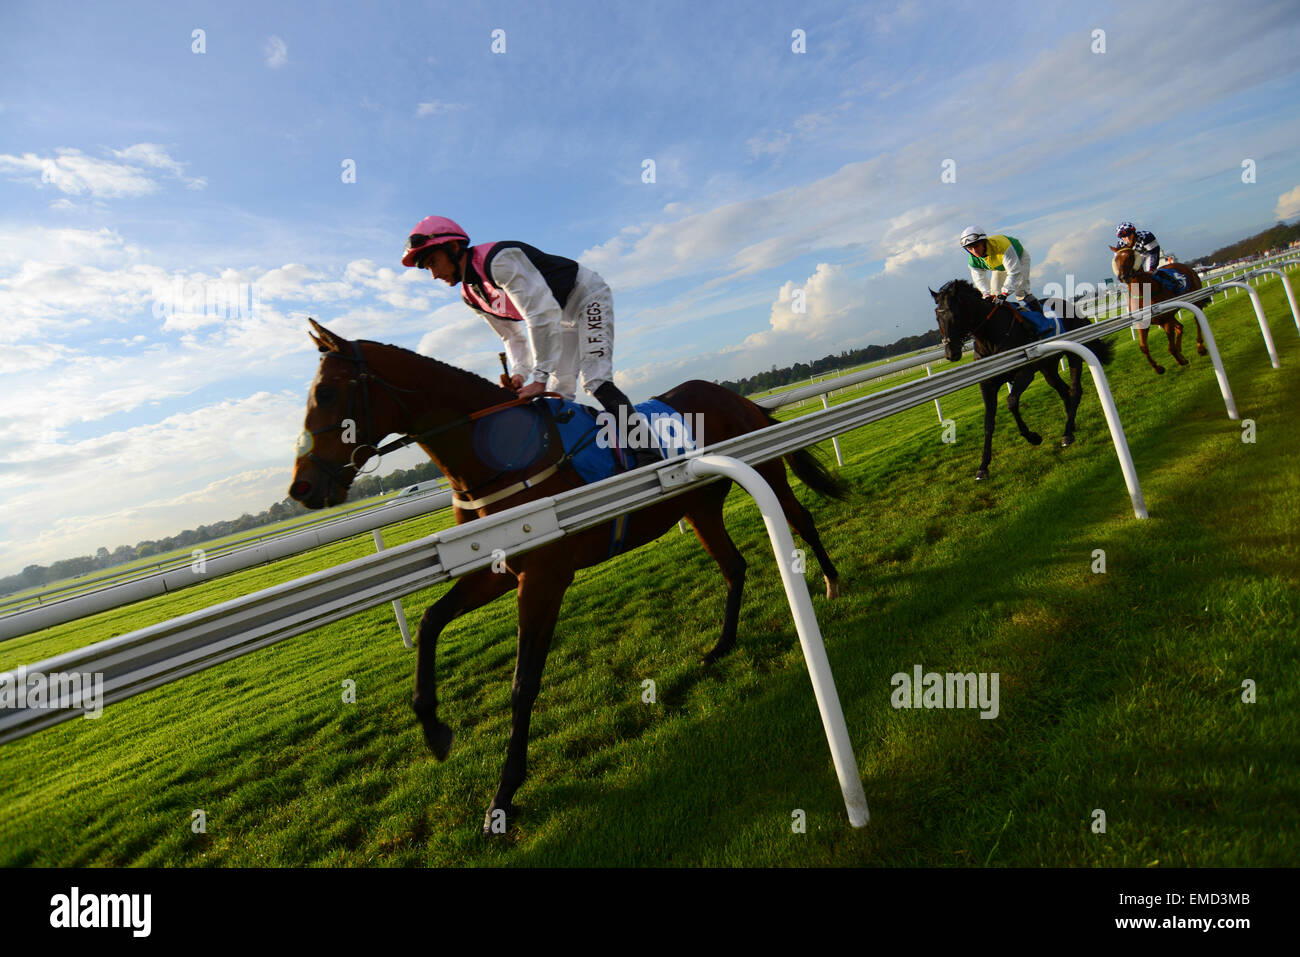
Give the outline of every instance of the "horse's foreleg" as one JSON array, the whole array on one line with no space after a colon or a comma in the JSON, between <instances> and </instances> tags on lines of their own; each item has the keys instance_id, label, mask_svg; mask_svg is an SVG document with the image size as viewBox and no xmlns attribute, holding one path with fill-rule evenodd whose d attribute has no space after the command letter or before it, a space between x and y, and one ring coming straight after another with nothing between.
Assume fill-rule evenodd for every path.
<instances>
[{"instance_id":1,"label":"horse's foreleg","mask_svg":"<svg viewBox=\"0 0 1300 957\"><path fill-rule=\"evenodd\" d=\"M1163 374L1166 370L1152 359L1149 351L1148 342L1149 328L1140 328L1138 331L1138 341L1140 350L1157 374Z\"/></svg>"},{"instance_id":2,"label":"horse's foreleg","mask_svg":"<svg viewBox=\"0 0 1300 957\"><path fill-rule=\"evenodd\" d=\"M711 663L731 650L734 645L738 627L738 617L743 595L747 564L727 532L724 524L721 498L711 495L706 505L693 510L686 515L706 551L719 565L727 585L727 594L721 635L714 647L703 656L704 663ZM730 484L725 483L723 497Z\"/></svg>"},{"instance_id":3,"label":"horse's foreleg","mask_svg":"<svg viewBox=\"0 0 1300 957\"><path fill-rule=\"evenodd\" d=\"M1020 434L1032 445L1041 445L1042 438L1040 434L1029 430L1021 415L1019 408L1019 401L1020 397L1032 381L1036 371L1034 367L1019 370L1015 375L1007 401L1008 408L1013 416Z\"/></svg>"},{"instance_id":4,"label":"horse's foreleg","mask_svg":"<svg viewBox=\"0 0 1300 957\"><path fill-rule=\"evenodd\" d=\"M997 391L1001 383L986 380L980 383L980 387L985 409L984 424L984 442L981 463L976 475L976 481L986 480L989 476L988 468L991 460L991 453L993 434L997 408Z\"/></svg>"},{"instance_id":5,"label":"horse's foreleg","mask_svg":"<svg viewBox=\"0 0 1300 957\"><path fill-rule=\"evenodd\" d=\"M514 588L517 582L513 575L484 569L457 580L451 589L425 611L418 630L417 659L413 707L422 725L427 745L440 762L448 757L453 735L451 729L437 718L436 669L436 648L439 635L448 623L460 615L478 608Z\"/></svg>"},{"instance_id":6,"label":"horse's foreleg","mask_svg":"<svg viewBox=\"0 0 1300 957\"><path fill-rule=\"evenodd\" d=\"M512 722L507 754L498 790L485 816L483 833L486 837L504 832L516 810L510 801L526 776L527 748L532 709L539 693L541 677L552 640L564 593L573 581L573 568L563 560L562 554L553 552L542 557L539 552L529 556L518 580L518 637L517 660L511 694Z\"/></svg>"}]
</instances>

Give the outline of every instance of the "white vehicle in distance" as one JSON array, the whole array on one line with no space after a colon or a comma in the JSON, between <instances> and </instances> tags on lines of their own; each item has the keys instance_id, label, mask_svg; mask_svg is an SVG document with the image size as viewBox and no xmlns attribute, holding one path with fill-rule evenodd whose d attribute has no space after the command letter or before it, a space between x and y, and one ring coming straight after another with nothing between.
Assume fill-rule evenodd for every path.
<instances>
[{"instance_id":1,"label":"white vehicle in distance","mask_svg":"<svg viewBox=\"0 0 1300 957\"><path fill-rule=\"evenodd\" d=\"M401 492L401 496L405 496L412 495L442 487L446 484L440 479L436 479L418 483L407 488Z\"/></svg>"}]
</instances>

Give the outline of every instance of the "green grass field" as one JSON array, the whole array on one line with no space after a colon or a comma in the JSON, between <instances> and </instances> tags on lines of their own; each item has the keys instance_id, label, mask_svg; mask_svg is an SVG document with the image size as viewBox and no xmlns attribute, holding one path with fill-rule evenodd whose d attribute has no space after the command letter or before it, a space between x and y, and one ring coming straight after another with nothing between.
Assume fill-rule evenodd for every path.
<instances>
[{"instance_id":1,"label":"green grass field","mask_svg":"<svg viewBox=\"0 0 1300 957\"><path fill-rule=\"evenodd\" d=\"M1045 444L1030 448L1001 409L989 483L975 484L982 420L977 389L944 398L944 415L957 421L957 443L944 445L932 403L841 437L852 501L822 502L797 485L841 571L844 597L827 602L811 558L808 578L874 820L863 830L849 828L779 577L756 508L737 491L728 500L729 528L751 565L736 651L709 669L698 660L715 640L723 609L722 577L691 535L674 532L636 552L581 573L567 596L533 721L529 778L515 799L525 812L509 836L486 843L478 833L504 758L516 622L509 597L452 624L439 642L440 714L457 732L449 761L434 762L409 709L415 655L402 649L390 608L374 610L110 707L99 721L74 720L0 749L0 864L13 865L357 866L598 865L1249 866L1300 861L1296 637L1300 606L1300 468L1300 348L1279 281L1260 287L1283 365L1271 370L1246 296L1209 308L1241 415L1255 423L1255 443L1225 416L1208 357L1157 378L1124 333L1109 374L1152 518L1135 521L1092 385L1086 382L1076 445L1060 450L1061 403L1040 379L1021 402ZM14 667L372 551L368 535L119 611L0 644L0 668ZM999 673L1000 714L984 721L975 710L893 709L891 675L923 670ZM449 521L445 512L385 533L390 544L427 534ZM446 586L406 598L413 620ZM356 681L357 703L342 703L343 680ZM191 830L194 809L206 812L206 834ZM642 703L644 680L656 682L657 702ZM792 832L795 809L806 812L807 833ZM1106 833L1093 833L1094 809L1105 811ZM1093 573L1095 549L1105 550L1106 573ZM1246 680L1256 684L1256 703L1241 700Z\"/></svg>"}]
</instances>

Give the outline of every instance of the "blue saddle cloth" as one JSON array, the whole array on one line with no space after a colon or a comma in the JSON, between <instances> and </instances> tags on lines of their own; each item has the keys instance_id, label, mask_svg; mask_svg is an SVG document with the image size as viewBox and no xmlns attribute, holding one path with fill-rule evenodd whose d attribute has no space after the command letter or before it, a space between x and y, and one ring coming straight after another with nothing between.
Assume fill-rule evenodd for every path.
<instances>
[{"instance_id":1,"label":"blue saddle cloth","mask_svg":"<svg viewBox=\"0 0 1300 957\"><path fill-rule=\"evenodd\" d=\"M1007 301L1009 305L1038 332L1038 338L1042 338L1059 335L1063 330L1057 319L1031 309L1022 303Z\"/></svg>"},{"instance_id":2,"label":"blue saddle cloth","mask_svg":"<svg viewBox=\"0 0 1300 957\"><path fill-rule=\"evenodd\" d=\"M565 452L571 456L572 465L584 482L589 484L610 477L628 469L623 460L624 451L616 446L613 423L600 421L596 410L568 400L545 399L555 420ZM658 400L651 400L634 406L650 423L654 439L667 458L682 454L696 447L694 437L680 413Z\"/></svg>"},{"instance_id":3,"label":"blue saddle cloth","mask_svg":"<svg viewBox=\"0 0 1300 957\"><path fill-rule=\"evenodd\" d=\"M1166 289L1172 293L1179 294L1186 291L1188 281L1187 276L1177 271L1169 269L1158 269L1151 275Z\"/></svg>"}]
</instances>

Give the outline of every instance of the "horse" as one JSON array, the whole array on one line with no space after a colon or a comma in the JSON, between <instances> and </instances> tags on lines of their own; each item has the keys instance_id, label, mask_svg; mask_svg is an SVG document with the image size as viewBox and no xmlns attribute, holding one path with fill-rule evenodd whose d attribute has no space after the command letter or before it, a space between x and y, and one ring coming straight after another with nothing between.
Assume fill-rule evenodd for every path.
<instances>
[{"instance_id":1,"label":"horse","mask_svg":"<svg viewBox=\"0 0 1300 957\"><path fill-rule=\"evenodd\" d=\"M1193 268L1182 263L1172 262L1162 268L1176 272L1186 278L1188 288L1180 293L1172 292L1150 274L1135 268L1136 253L1132 246L1108 246L1113 253L1112 269L1117 281L1127 284L1130 310L1142 309L1144 302L1144 290L1149 292L1153 305L1174 298L1190 298L1189 294L1202 288L1202 282ZM1183 326L1176 318L1176 313L1171 312L1161 316L1153 317L1149 322L1164 328L1169 344L1169 351L1179 365L1185 366L1190 363L1181 353ZM1148 324L1142 324L1138 331L1140 350L1157 374L1163 374L1167 370L1152 359L1148 347ZM1207 355L1200 326L1197 322L1197 355Z\"/></svg>"},{"instance_id":2,"label":"horse","mask_svg":"<svg viewBox=\"0 0 1300 957\"><path fill-rule=\"evenodd\" d=\"M1037 340L1037 331L1030 328L1014 309L1000 299L990 303L971 282L955 278L937 291L929 290L936 305L936 315L947 360L960 361L964 339L973 336L975 356L981 358L1026 345ZM1021 435L1033 446L1042 443L1041 435L1028 429L1020 413L1019 399L1038 372L1058 392L1066 408L1066 425L1061 445L1066 448L1073 443L1076 412L1081 399L1081 371L1083 359L1069 352L1066 357L1071 372L1068 389L1057 371L1057 357L1053 355L1021 366L1000 377L985 380L979 383L985 409L983 457L975 477L978 482L988 479L998 390L1004 383L1011 382L1007 403ZM1057 299L1043 302L1055 311L1066 331L1087 326L1090 321ZM1112 360L1113 353L1109 343L1098 341L1089 346L1104 365Z\"/></svg>"},{"instance_id":3,"label":"horse","mask_svg":"<svg viewBox=\"0 0 1300 957\"><path fill-rule=\"evenodd\" d=\"M518 399L513 392L454 366L391 345L339 337L312 319L310 335L321 353L319 369L310 387L304 431L300 437L289 495L312 510L345 502L351 484L388 434L400 434L419 445L450 481L458 524L585 484L566 462L550 408ZM505 832L519 811L511 801L525 778L529 724L564 595L578 570L611 558L611 533L618 520L573 535L459 578L424 614L419 626L413 707L430 751L439 762L447 759L454 734L438 716L435 668L437 638L452 620L515 590L518 616L516 665L511 692L512 724L503 772L483 824L484 837ZM624 551L654 541L685 516L707 553L717 562L727 587L721 636L703 660L707 666L734 646L747 564L724 526L723 504L732 482L722 479L626 516ZM768 427L777 421L753 402L714 383L692 379L673 388L658 398L697 424L712 443ZM504 409L528 409L538 423L540 461L482 461L482 425ZM754 466L776 494L789 525L810 545L824 576L828 600L839 595L839 574L824 548L810 513L794 496L780 459ZM806 449L783 457L797 477L820 496L844 499L847 487Z\"/></svg>"}]
</instances>

